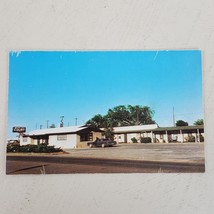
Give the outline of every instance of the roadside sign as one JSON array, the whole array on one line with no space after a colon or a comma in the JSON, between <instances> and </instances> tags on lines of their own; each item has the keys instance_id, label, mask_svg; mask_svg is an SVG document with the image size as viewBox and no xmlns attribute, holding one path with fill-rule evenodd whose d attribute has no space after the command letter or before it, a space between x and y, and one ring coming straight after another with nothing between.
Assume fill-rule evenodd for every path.
<instances>
[{"instance_id":1,"label":"roadside sign","mask_svg":"<svg viewBox=\"0 0 214 214\"><path fill-rule=\"evenodd\" d=\"M13 132L16 132L21 133L26 132L26 127L22 127L16 126L17 127L13 127Z\"/></svg>"}]
</instances>

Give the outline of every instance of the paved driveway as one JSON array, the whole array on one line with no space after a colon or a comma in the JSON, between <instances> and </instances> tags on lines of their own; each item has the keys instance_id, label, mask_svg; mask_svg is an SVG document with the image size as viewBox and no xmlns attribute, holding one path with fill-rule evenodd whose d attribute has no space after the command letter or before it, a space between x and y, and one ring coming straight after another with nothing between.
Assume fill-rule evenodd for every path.
<instances>
[{"instance_id":1,"label":"paved driveway","mask_svg":"<svg viewBox=\"0 0 214 214\"><path fill-rule=\"evenodd\" d=\"M130 160L164 161L171 162L181 162L200 163L204 163L204 143L182 143L184 144L179 143L175 144L176 143L171 143L167 144L120 144L114 147L98 148L74 149L65 150L69 153L68 156L76 157L93 158L119 159Z\"/></svg>"}]
</instances>

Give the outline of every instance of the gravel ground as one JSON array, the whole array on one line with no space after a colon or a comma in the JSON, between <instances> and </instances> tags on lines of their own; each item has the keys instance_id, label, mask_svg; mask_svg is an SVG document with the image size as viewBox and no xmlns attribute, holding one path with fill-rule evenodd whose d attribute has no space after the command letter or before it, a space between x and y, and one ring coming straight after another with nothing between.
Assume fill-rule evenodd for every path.
<instances>
[{"instance_id":1,"label":"gravel ground","mask_svg":"<svg viewBox=\"0 0 214 214\"><path fill-rule=\"evenodd\" d=\"M115 159L136 160L160 161L175 162L189 162L193 163L204 162L204 143L195 143L173 144L124 144L118 145L114 147L98 148L76 149L69 149L65 151L70 154L66 154L74 157L78 157L99 158Z\"/></svg>"}]
</instances>

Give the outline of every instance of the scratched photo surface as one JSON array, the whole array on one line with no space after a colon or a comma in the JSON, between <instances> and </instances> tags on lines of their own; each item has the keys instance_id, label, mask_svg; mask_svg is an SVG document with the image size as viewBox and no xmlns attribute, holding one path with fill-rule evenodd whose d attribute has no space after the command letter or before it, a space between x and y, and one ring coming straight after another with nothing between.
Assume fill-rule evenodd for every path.
<instances>
[{"instance_id":1,"label":"scratched photo surface","mask_svg":"<svg viewBox=\"0 0 214 214\"><path fill-rule=\"evenodd\" d=\"M204 145L206 141L204 134L204 124L202 82L203 73L202 62L202 54L200 50L157 50L145 51L10 51L9 56L9 84L8 107L8 131L6 171L7 175L24 174L56 174L79 173L201 173L205 171Z\"/></svg>"}]
</instances>

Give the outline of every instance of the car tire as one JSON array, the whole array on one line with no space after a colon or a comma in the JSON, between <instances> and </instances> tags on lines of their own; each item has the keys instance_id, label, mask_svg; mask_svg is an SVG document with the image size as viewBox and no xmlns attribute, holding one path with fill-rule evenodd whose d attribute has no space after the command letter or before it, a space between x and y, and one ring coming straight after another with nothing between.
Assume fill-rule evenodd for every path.
<instances>
[{"instance_id":1,"label":"car tire","mask_svg":"<svg viewBox=\"0 0 214 214\"><path fill-rule=\"evenodd\" d=\"M105 146L105 144L100 145L102 146L103 149Z\"/></svg>"}]
</instances>

